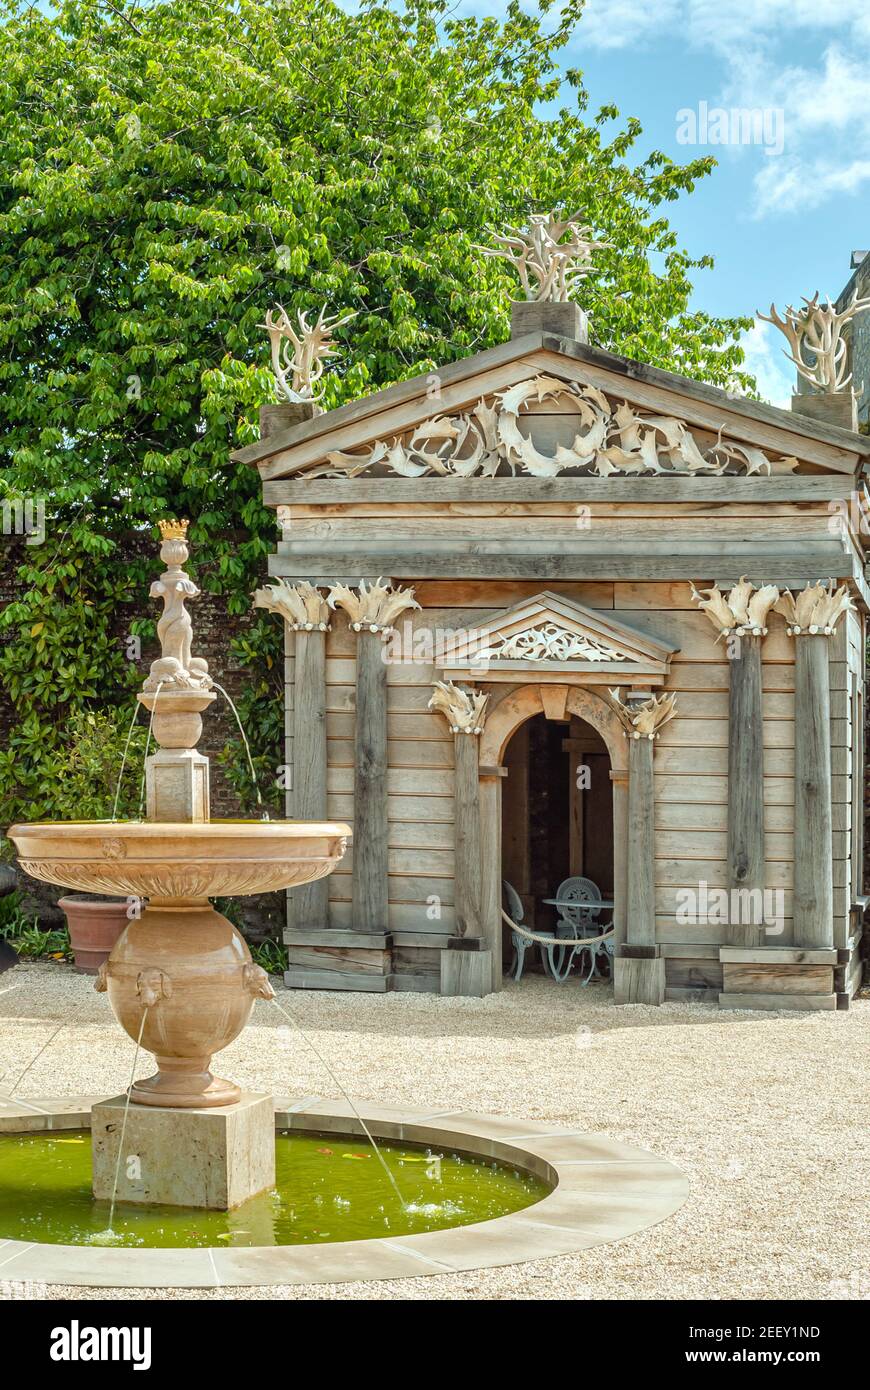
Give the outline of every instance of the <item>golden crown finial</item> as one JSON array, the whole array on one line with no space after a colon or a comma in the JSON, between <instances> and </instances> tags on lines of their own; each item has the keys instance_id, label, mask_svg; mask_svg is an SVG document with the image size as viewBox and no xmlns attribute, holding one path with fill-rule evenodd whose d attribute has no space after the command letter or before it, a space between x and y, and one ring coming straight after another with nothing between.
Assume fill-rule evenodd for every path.
<instances>
[{"instance_id":1,"label":"golden crown finial","mask_svg":"<svg viewBox=\"0 0 870 1390\"><path fill-rule=\"evenodd\" d=\"M163 541L164 540L186 540L189 523L188 519L176 520L178 521L164 520L157 521Z\"/></svg>"}]
</instances>

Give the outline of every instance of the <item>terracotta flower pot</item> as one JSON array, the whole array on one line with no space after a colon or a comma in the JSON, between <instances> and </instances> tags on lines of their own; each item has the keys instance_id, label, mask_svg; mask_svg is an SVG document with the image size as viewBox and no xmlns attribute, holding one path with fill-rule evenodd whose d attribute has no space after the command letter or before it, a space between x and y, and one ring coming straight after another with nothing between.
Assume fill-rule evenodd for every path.
<instances>
[{"instance_id":1,"label":"terracotta flower pot","mask_svg":"<svg viewBox=\"0 0 870 1390\"><path fill-rule=\"evenodd\" d=\"M127 900L104 900L75 895L61 898L57 904L66 916L77 972L95 975L106 960L129 921Z\"/></svg>"}]
</instances>

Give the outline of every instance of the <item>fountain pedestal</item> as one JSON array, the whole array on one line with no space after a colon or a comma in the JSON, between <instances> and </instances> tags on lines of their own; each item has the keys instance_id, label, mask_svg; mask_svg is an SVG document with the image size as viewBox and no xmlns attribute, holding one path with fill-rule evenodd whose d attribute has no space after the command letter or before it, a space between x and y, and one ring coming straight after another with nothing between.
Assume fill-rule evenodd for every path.
<instances>
[{"instance_id":1,"label":"fountain pedestal","mask_svg":"<svg viewBox=\"0 0 870 1390\"><path fill-rule=\"evenodd\" d=\"M125 1096L118 1096L92 1107L93 1192L97 1199L112 1200L116 1169L118 1173L117 1200L122 1203L155 1204L229 1210L275 1185L275 1146L274 1101L269 1095L242 1092L237 1102L218 1108L181 1110L176 1108L129 1106L120 1165L117 1156L124 1123Z\"/></svg>"}]
</instances>

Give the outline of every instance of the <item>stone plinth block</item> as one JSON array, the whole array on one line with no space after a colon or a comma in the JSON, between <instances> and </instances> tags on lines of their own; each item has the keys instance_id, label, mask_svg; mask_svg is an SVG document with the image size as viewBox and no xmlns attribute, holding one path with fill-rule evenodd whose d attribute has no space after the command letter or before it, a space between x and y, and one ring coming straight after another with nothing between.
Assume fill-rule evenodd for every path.
<instances>
[{"instance_id":1,"label":"stone plinth block","mask_svg":"<svg viewBox=\"0 0 870 1390\"><path fill-rule=\"evenodd\" d=\"M111 1200L117 1165L119 1201L138 1204L162 1204L224 1210L233 1209L251 1197L275 1185L275 1137L274 1108L272 1096L244 1092L236 1103L219 1108L184 1109L130 1105L120 1163L117 1154L124 1121L125 1096L116 1097L93 1106L92 1120L93 1193L97 1199Z\"/></svg>"},{"instance_id":2,"label":"stone plinth block","mask_svg":"<svg viewBox=\"0 0 870 1390\"><path fill-rule=\"evenodd\" d=\"M511 337L515 338L534 333L550 334L573 341L584 343L588 342L588 322L586 313L573 301L557 302L514 301L511 305Z\"/></svg>"},{"instance_id":3,"label":"stone plinth block","mask_svg":"<svg viewBox=\"0 0 870 1390\"><path fill-rule=\"evenodd\" d=\"M146 759L146 795L148 820L160 822L207 822L209 818L209 759L194 749L163 749Z\"/></svg>"}]
</instances>

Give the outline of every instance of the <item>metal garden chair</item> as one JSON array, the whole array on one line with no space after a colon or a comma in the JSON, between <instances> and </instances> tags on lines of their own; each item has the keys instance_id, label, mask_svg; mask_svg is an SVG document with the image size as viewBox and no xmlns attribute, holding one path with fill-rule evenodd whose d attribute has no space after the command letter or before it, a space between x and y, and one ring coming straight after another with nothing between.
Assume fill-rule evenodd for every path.
<instances>
[{"instance_id":1,"label":"metal garden chair","mask_svg":"<svg viewBox=\"0 0 870 1390\"><path fill-rule=\"evenodd\" d=\"M612 938L602 939L598 932L601 908L594 905L602 901L601 891L593 881L581 876L573 876L563 881L557 890L555 905L559 919L556 929L556 938L567 941L564 946L555 945L548 948L547 958L550 971L557 982L564 982L570 972L576 957L586 952L589 956L589 969L583 984L588 984L594 973L599 954L612 956L613 949ZM596 939L584 942L585 937Z\"/></svg>"},{"instance_id":2,"label":"metal garden chair","mask_svg":"<svg viewBox=\"0 0 870 1390\"><path fill-rule=\"evenodd\" d=\"M567 935L574 930L569 921L563 919L560 924L561 935L555 936L534 932L521 923L524 912L521 900L512 885L503 879L502 885L511 913L501 909L501 917L511 929L515 955L512 971L513 978L518 981L522 974L524 955L528 944L538 944L549 957L554 980L563 982L569 971L575 955L583 951L591 952L590 969L584 984L589 983L599 951L612 959L614 930L612 923L603 931L595 935L589 935L589 925L580 924L572 937ZM555 949L570 955L566 968L558 973L553 967L552 954ZM586 900L593 903L602 899L599 890L592 884L597 897ZM590 919L594 919L597 910L593 907L585 909ZM573 904L581 912L581 905L569 899L566 905L569 911ZM594 932L594 921L590 922Z\"/></svg>"},{"instance_id":3,"label":"metal garden chair","mask_svg":"<svg viewBox=\"0 0 870 1390\"><path fill-rule=\"evenodd\" d=\"M512 884L506 880L502 880L503 895L506 900L509 916L513 924L521 925L524 915L524 909L521 899ZM523 974L525 952L529 944L528 938L520 934L519 930L513 930L511 939L514 951L514 959L511 969L511 975L514 980L519 980Z\"/></svg>"}]
</instances>

